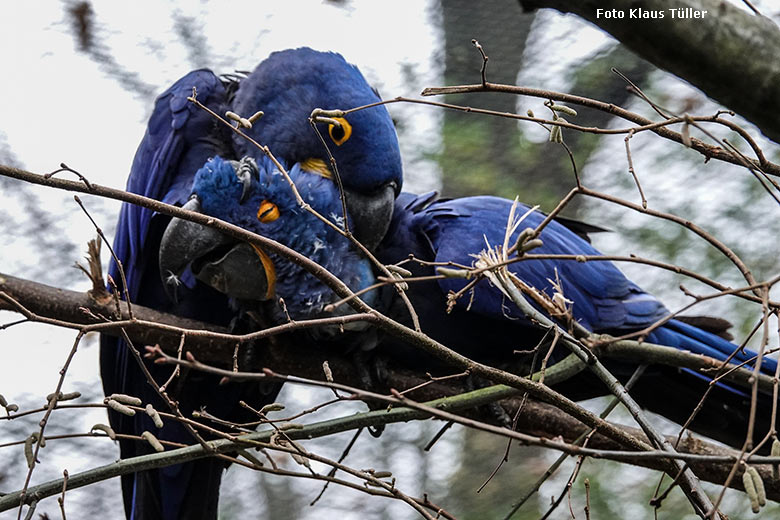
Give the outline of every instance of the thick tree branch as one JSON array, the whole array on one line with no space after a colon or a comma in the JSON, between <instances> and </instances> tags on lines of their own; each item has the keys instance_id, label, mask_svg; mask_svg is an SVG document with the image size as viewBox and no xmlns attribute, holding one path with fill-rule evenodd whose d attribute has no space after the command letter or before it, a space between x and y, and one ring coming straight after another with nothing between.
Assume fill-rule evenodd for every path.
<instances>
[{"instance_id":1,"label":"thick tree branch","mask_svg":"<svg viewBox=\"0 0 780 520\"><path fill-rule=\"evenodd\" d=\"M116 309L113 299L94 299L90 292L81 292L58 288L0 273L0 292L5 292L26 308L38 316L69 323L69 328L77 328L81 325L101 323L96 316L112 319L130 320L126 302L120 301L122 316L116 316ZM206 331L227 334L227 330L222 327L161 312L134 304L133 309L136 320L143 322L152 322L195 331ZM158 343L167 350L175 352L181 339L181 334L176 331L150 328L142 323L126 325L126 331L133 341L143 345ZM232 356L233 348L227 341L194 335L187 342L188 348L200 358L212 362L220 362ZM19 311L11 303L0 297L0 310ZM106 333L117 336L121 336L119 329L106 329Z\"/></svg>"},{"instance_id":2,"label":"thick tree branch","mask_svg":"<svg viewBox=\"0 0 780 520\"><path fill-rule=\"evenodd\" d=\"M541 444L576 454L580 452L593 455L595 450L603 450L603 457L659 470L665 463L661 453L627 452L618 444L598 434L592 437L586 450L564 445L589 429L551 405L526 400L517 428L518 432L542 437ZM214 454L235 451L237 446L250 446L268 442L275 428L243 436L239 441L225 439L208 442L210 453L200 444L120 461L69 476L68 489L73 489L124 474L196 459ZM364 427L423 419L430 414L411 408L397 407L390 410L379 410L315 423L298 430L288 430L286 436L292 439L310 439ZM723 448L689 437L681 443L679 457L688 461L694 470L712 482L723 482L738 454L735 450ZM24 498L27 503L58 494L62 488L62 480L56 480L31 487ZM768 465L756 466L765 482L768 499L780 500L780 481L771 479L771 471ZM0 497L0 511L18 507L23 499L21 493L16 492ZM430 407L452 410L462 409L465 405L457 397L451 400L440 400L428 403ZM417 399L424 398L427 393L440 394L442 388L436 383L418 391ZM524 399L516 398L503 401L506 407L516 410ZM641 437L641 431L623 426L617 426L627 433ZM742 490L742 479L735 479L731 486ZM471 393L475 394L493 390L489 388ZM755 457L756 463L766 458ZM510 436L511 430L505 430Z\"/></svg>"},{"instance_id":3,"label":"thick tree branch","mask_svg":"<svg viewBox=\"0 0 780 520\"><path fill-rule=\"evenodd\" d=\"M707 95L739 113L760 128L764 134L776 142L780 142L780 125L776 116L780 108L780 98L777 87L780 83L780 66L776 58L780 53L780 30L770 19L750 14L723 0L519 0L523 9L553 8L565 13L571 12L589 21L606 31L640 56L703 90ZM674 8L690 8L708 13L701 18L695 19L672 18L670 10ZM647 12L664 12L665 16L661 19L630 18L632 9L641 9ZM602 16L603 12L614 9L623 12L624 18Z\"/></svg>"}]
</instances>

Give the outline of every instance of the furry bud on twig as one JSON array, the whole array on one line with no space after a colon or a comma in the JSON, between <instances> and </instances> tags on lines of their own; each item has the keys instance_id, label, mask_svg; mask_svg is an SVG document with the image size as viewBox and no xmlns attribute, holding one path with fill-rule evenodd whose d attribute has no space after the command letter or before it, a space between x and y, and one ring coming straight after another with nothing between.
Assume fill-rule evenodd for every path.
<instances>
[{"instance_id":1,"label":"furry bud on twig","mask_svg":"<svg viewBox=\"0 0 780 520\"><path fill-rule=\"evenodd\" d=\"M681 134L681 138L682 144L688 148L690 148L692 144L691 142L689 125L686 121L682 127Z\"/></svg>"},{"instance_id":2,"label":"furry bud on twig","mask_svg":"<svg viewBox=\"0 0 780 520\"><path fill-rule=\"evenodd\" d=\"M270 412L280 411L285 409L285 405L275 402L266 405L261 408L260 413L264 414Z\"/></svg>"},{"instance_id":3,"label":"furry bud on twig","mask_svg":"<svg viewBox=\"0 0 780 520\"><path fill-rule=\"evenodd\" d=\"M774 457L780 456L780 441L776 437L772 443L770 456ZM773 464L772 469L773 479L776 480L780 479L780 464Z\"/></svg>"},{"instance_id":4,"label":"furry bud on twig","mask_svg":"<svg viewBox=\"0 0 780 520\"><path fill-rule=\"evenodd\" d=\"M58 392L56 401L65 401L75 399L81 397L80 392L72 392L68 393ZM55 396L55 393L51 393L46 396L46 400L48 404Z\"/></svg>"},{"instance_id":5,"label":"furry bud on twig","mask_svg":"<svg viewBox=\"0 0 780 520\"><path fill-rule=\"evenodd\" d=\"M96 430L102 431L107 434L108 437L112 440L116 440L116 434L113 429L109 426L101 423L99 423L92 426L89 432L93 432Z\"/></svg>"},{"instance_id":6,"label":"furry bud on twig","mask_svg":"<svg viewBox=\"0 0 780 520\"><path fill-rule=\"evenodd\" d=\"M757 514L760 510L760 505L758 499L758 495L753 478L747 468L742 476L743 484L745 491L748 496L750 500L752 512Z\"/></svg>"},{"instance_id":7,"label":"furry bud on twig","mask_svg":"<svg viewBox=\"0 0 780 520\"><path fill-rule=\"evenodd\" d=\"M142 400L136 397L124 394L113 394L108 397L109 400L113 400L123 404L138 406L142 404Z\"/></svg>"},{"instance_id":8,"label":"furry bud on twig","mask_svg":"<svg viewBox=\"0 0 780 520\"><path fill-rule=\"evenodd\" d=\"M393 273L398 274L403 277L412 277L412 272L397 265L391 264L385 266L389 272Z\"/></svg>"},{"instance_id":9,"label":"furry bud on twig","mask_svg":"<svg viewBox=\"0 0 780 520\"><path fill-rule=\"evenodd\" d=\"M461 269L455 269L443 267L437 267L436 270L437 274L444 276L448 278L462 278L467 279L471 277L471 272L467 270Z\"/></svg>"},{"instance_id":10,"label":"furry bud on twig","mask_svg":"<svg viewBox=\"0 0 780 520\"><path fill-rule=\"evenodd\" d=\"M553 111L560 112L569 115L573 117L577 116L577 111L572 108L567 106L554 104L550 107Z\"/></svg>"},{"instance_id":11,"label":"furry bud on twig","mask_svg":"<svg viewBox=\"0 0 780 520\"><path fill-rule=\"evenodd\" d=\"M334 381L332 372L330 368L327 360L323 362L322 366L325 377L327 382L331 383Z\"/></svg>"},{"instance_id":12,"label":"furry bud on twig","mask_svg":"<svg viewBox=\"0 0 780 520\"><path fill-rule=\"evenodd\" d=\"M258 111L248 118L249 123L253 123L260 119L264 114L264 112L262 111Z\"/></svg>"},{"instance_id":13,"label":"furry bud on twig","mask_svg":"<svg viewBox=\"0 0 780 520\"><path fill-rule=\"evenodd\" d=\"M36 462L34 457L33 448L33 443L37 440L38 432L34 432L34 433L27 437L24 444L24 452L27 463L28 468L32 468Z\"/></svg>"},{"instance_id":14,"label":"furry bud on twig","mask_svg":"<svg viewBox=\"0 0 780 520\"><path fill-rule=\"evenodd\" d=\"M758 504L762 507L766 505L766 493L762 478L756 469L752 466L747 468L747 472L751 477L753 481L755 488L757 496Z\"/></svg>"},{"instance_id":15,"label":"furry bud on twig","mask_svg":"<svg viewBox=\"0 0 780 520\"><path fill-rule=\"evenodd\" d=\"M154 435L148 431L143 431L141 437L147 441L152 447L156 452L164 452L164 447Z\"/></svg>"},{"instance_id":16,"label":"furry bud on twig","mask_svg":"<svg viewBox=\"0 0 780 520\"><path fill-rule=\"evenodd\" d=\"M150 403L146 405L145 410L146 414L151 418L156 428L163 428L163 422L159 414Z\"/></svg>"},{"instance_id":17,"label":"furry bud on twig","mask_svg":"<svg viewBox=\"0 0 780 520\"><path fill-rule=\"evenodd\" d=\"M106 405L113 410L117 412L131 417L135 415L135 411L127 406L124 405L119 402L112 399L106 400Z\"/></svg>"}]
</instances>

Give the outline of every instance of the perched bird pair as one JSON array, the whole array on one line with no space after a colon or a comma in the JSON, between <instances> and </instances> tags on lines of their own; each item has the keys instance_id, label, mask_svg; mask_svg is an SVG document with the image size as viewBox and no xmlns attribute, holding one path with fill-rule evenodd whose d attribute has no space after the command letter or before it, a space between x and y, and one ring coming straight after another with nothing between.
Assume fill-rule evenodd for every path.
<instances>
[{"instance_id":1,"label":"perched bird pair","mask_svg":"<svg viewBox=\"0 0 780 520\"><path fill-rule=\"evenodd\" d=\"M281 159L304 201L339 227L343 225L342 204L327 161L327 152L306 119L314 108L352 108L379 100L357 70L336 54L299 49L274 53L246 78L224 82L206 70L189 73L159 98L131 171L127 189L217 217L283 243L323 265L356 292L369 286L376 280L372 266L346 238L299 206L285 178L269 158L185 100L196 86L199 100L220 114L230 109L244 116L262 109L266 114L247 132ZM274 255L227 238L207 228L131 206L123 206L116 241L116 251L125 268L130 298L140 304L223 325L235 320L247 300L267 302L272 323L351 312L343 305L328 313L325 306L337 299L330 289L300 267ZM398 144L389 115L382 106L354 112L322 128L344 184L350 227L384 264L396 263L412 254L422 261L473 264L473 255L491 245L503 243L512 202L492 196L436 201L434 195L398 194L402 181ZM478 360L512 358L514 351L534 346L540 331L495 288L483 279L450 314L445 307L448 292L463 289L466 280L448 279L409 284L409 295L419 315L423 331L453 349ZM558 260L524 260L508 267L518 278L552 296L554 280L570 303L573 318L591 331L618 334L639 330L668 315L664 305L630 281L612 263ZM127 518L215 518L222 462L209 459L127 476L122 480ZM237 402L266 403L275 391L241 383L217 386L215 378L187 373L172 390L185 416L202 406L220 418L239 422L246 419ZM683 422L700 398L708 381L688 371L660 367L651 369L634 391L644 406ZM750 397L740 389L719 385L692 426L712 436L734 444L743 441ZM105 336L101 341L101 367L106 393L130 393L165 409L122 342ZM738 347L712 333L678 320L671 320L648 335L645 340L724 359ZM599 255L569 221L552 221L539 236L543 244L532 252L543 254ZM138 434L147 429L166 439L192 442L191 436L174 422L157 430L148 418L111 415L112 424L118 432ZM341 329L314 331L312 340L347 341L364 346L378 341L374 330L357 324L343 335ZM564 391L578 399L608 393L604 385L585 376L568 381ZM403 360L417 357L391 338L379 338L384 351ZM369 304L403 319L376 289L360 296ZM520 229L538 226L544 215L531 211L509 240L515 241ZM121 445L123 459L146 451L146 447L125 440ZM431 265L409 264L415 274L433 274ZM161 383L171 372L150 366L153 376ZM619 376L631 372L631 363L612 364ZM736 360L749 362L753 352L738 352ZM774 361L766 360L761 370L774 373Z\"/></svg>"},{"instance_id":2,"label":"perched bird pair","mask_svg":"<svg viewBox=\"0 0 780 520\"><path fill-rule=\"evenodd\" d=\"M312 178L332 185L328 152L307 120L314 107L350 108L380 101L378 95L367 83L358 69L345 61L340 55L303 48L274 53L246 77L219 78L207 69L189 73L158 97L143 139L138 148L127 183L127 190L173 204L184 205L191 196L194 174L214 156L229 160L253 157L262 162L262 152L187 99L195 93L199 101L219 115L231 111L247 116L261 110L266 114L247 132L257 141L268 146L285 162L312 173ZM170 218L145 208L125 204L121 210L113 248L124 270L129 298L135 303L178 315L225 326L233 325L241 312L226 294L252 290L242 275L253 272L261 258L246 254L246 246L225 243L195 264L176 274L178 252L192 237L171 231L161 246ZM339 124L317 124L338 164L356 235L367 243L377 243L385 233L402 179L400 152L392 121L383 105L355 113ZM122 487L126 516L133 519L216 518L220 478L226 464L216 459L204 460L123 476ZM273 400L278 389L249 384L218 385L218 377L190 373L174 380L167 390L185 417L202 408L227 421L244 422L256 419L238 404L242 400L256 407ZM104 335L101 339L101 373L105 394L128 393L161 410L169 409L148 381L125 341ZM162 439L190 443L194 438L180 423L167 421L158 429L145 413L130 417L109 411L109 419L115 432L139 435L148 430ZM152 451L144 443L120 441L121 457L128 458ZM146 368L159 385L166 381L172 369L148 363ZM277 289L286 290L293 281L279 264ZM307 294L288 299L290 305L306 305ZM117 264L111 263L110 274L118 284L121 280ZM164 253L162 280L160 254ZM270 220L272 212L261 218Z\"/></svg>"}]
</instances>

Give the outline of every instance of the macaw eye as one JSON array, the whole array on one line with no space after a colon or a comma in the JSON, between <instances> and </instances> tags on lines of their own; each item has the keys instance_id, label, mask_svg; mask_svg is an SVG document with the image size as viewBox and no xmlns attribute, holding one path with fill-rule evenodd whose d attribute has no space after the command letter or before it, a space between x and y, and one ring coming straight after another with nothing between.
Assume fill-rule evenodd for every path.
<instances>
[{"instance_id":1,"label":"macaw eye","mask_svg":"<svg viewBox=\"0 0 780 520\"><path fill-rule=\"evenodd\" d=\"M267 200L263 200L260 205L258 210L257 215L258 220L264 223L269 223L274 221L279 218L280 214L279 208L273 203Z\"/></svg>"},{"instance_id":2,"label":"macaw eye","mask_svg":"<svg viewBox=\"0 0 780 520\"><path fill-rule=\"evenodd\" d=\"M345 118L338 117L333 118L340 123L340 125L330 124L328 130L330 137L337 146L340 146L350 138L352 133L352 128Z\"/></svg>"}]
</instances>

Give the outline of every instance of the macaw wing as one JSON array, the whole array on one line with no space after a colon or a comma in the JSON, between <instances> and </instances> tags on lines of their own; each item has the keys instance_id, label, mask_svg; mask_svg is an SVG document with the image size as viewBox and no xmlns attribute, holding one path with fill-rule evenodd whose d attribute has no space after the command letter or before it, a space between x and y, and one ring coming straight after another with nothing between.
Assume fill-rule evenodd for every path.
<instances>
[{"instance_id":1,"label":"macaw wing","mask_svg":"<svg viewBox=\"0 0 780 520\"><path fill-rule=\"evenodd\" d=\"M226 153L227 141L211 116L188 100L195 90L200 101L218 112L223 111L227 91L220 79L209 70L202 69L188 73L157 98L147 129L136 153L128 180L127 191L173 204L182 204L187 200L192 179L198 168L211 156ZM124 267L131 300L137 296L142 273L146 264L143 248L154 212L136 205L124 204L121 209L115 242L115 251ZM111 275L119 284L118 269L112 263Z\"/></svg>"},{"instance_id":2,"label":"macaw wing","mask_svg":"<svg viewBox=\"0 0 780 520\"><path fill-rule=\"evenodd\" d=\"M226 97L225 85L210 70L191 71L158 97L144 136L136 152L127 184L127 191L173 204L183 204L190 195L190 188L195 172L211 156L226 153L225 139L212 117L187 99L195 90L200 101L219 113L223 111ZM114 244L115 253L123 266L130 300L161 310L178 312L164 294L157 270L157 259L161 226L155 228L153 223L158 216L153 210L130 204L122 204ZM177 517L188 493L205 496L214 491L206 483L222 470L205 462L166 468L157 473L143 473L123 476L123 494L128 514L145 515L147 503L161 509L165 518ZM131 357L124 341L108 336L101 336L101 372L105 394L127 393L141 397L146 402L155 402L156 396ZM147 418L130 418L114 414L110 416L114 429L123 433L139 433L143 430L156 431ZM122 457L130 457L140 453L132 442L122 442ZM112 261L109 273L121 288L118 266ZM194 299L179 311L183 315L194 315L192 307L199 303ZM190 438L183 430L165 434L165 438ZM217 502L211 499L203 514L208 515ZM155 490L161 487L165 490L161 503ZM176 430L179 425L166 423L164 430ZM197 465L199 479L190 478ZM147 479L161 479L145 486Z\"/></svg>"},{"instance_id":3,"label":"macaw wing","mask_svg":"<svg viewBox=\"0 0 780 520\"><path fill-rule=\"evenodd\" d=\"M590 330L608 330L635 329L648 325L668 313L660 302L627 279L612 263L597 261L550 260L527 260L510 264L509 270L526 283L552 296L554 283L560 282L564 297L570 300L574 317ZM481 251L503 244L512 202L497 197L470 197L446 201L438 201L417 210L415 228L435 254L435 261L472 265ZM475 286L473 294L464 295L461 302L473 312L496 319L525 319L521 312L496 288L484 279ZM598 251L576 233L557 221L551 221L541 234L542 246L532 250L531 254L599 255ZM513 245L522 229L535 227L546 217L542 213L535 211L527 214L521 223L511 235L508 243ZM438 282L443 292L457 292L469 282L458 278L447 278ZM519 218L530 209L519 203L514 215Z\"/></svg>"},{"instance_id":4,"label":"macaw wing","mask_svg":"<svg viewBox=\"0 0 780 520\"><path fill-rule=\"evenodd\" d=\"M509 265L509 270L527 284L552 296L554 283L559 283L564 297L571 302L571 310L574 318L588 329L599 332L620 333L644 328L667 316L669 312L661 302L632 282L611 262L545 259L515 262ZM416 228L431 252L435 252L434 260L441 263L452 262L471 265L480 251L503 244L512 202L494 197L472 197L447 201L438 201L422 207L426 200L421 197L406 206L415 212ZM646 341L671 346L725 361L738 346L715 334L675 319L649 334ZM476 284L472 292L462 295L460 304L473 313L497 320L526 320L520 310L495 287L485 279ZM577 255L597 256L601 254L569 227L554 220L540 234L543 245L532 250L530 254ZM536 227L545 218L544 214L535 211L527 214L507 243L513 245L522 229ZM444 294L460 291L469 281L456 278L448 278L438 281ZM756 355L750 351L741 351L734 357L738 361L747 361ZM765 373L774 373L775 361L767 359L761 367ZM517 219L530 208L519 203L514 213Z\"/></svg>"}]
</instances>

